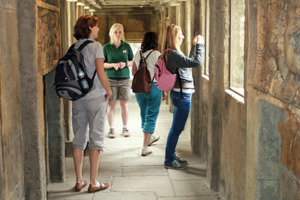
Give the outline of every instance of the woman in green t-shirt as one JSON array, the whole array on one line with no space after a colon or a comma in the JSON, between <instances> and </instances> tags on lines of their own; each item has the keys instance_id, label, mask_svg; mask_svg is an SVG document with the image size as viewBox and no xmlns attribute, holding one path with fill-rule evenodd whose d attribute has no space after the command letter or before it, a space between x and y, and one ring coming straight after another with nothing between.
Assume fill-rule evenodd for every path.
<instances>
[{"instance_id":1,"label":"woman in green t-shirt","mask_svg":"<svg viewBox=\"0 0 300 200\"><path fill-rule=\"evenodd\" d=\"M103 51L105 59L104 67L106 70L106 74L109 80L110 85L112 92L112 96L109 101L107 114L110 128L108 135L109 138L115 138L114 123L114 116L116 101L120 99L120 104L122 112L121 113L123 125L122 134L125 138L130 136L127 126L129 114L128 107L128 100L130 99L131 93L130 84L131 86L130 77L130 73L129 66L132 66L132 62L133 56L132 50L129 44L124 41L124 29L121 23L114 23L111 28L109 34L111 41L103 46Z\"/></svg>"}]
</instances>

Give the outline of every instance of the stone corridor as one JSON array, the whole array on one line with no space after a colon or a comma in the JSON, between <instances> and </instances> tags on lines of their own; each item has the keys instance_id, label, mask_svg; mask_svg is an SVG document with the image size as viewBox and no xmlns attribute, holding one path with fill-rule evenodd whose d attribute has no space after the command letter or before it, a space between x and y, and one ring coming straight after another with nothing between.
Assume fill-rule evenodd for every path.
<instances>
[{"instance_id":1,"label":"stone corridor","mask_svg":"<svg viewBox=\"0 0 300 200\"><path fill-rule=\"evenodd\" d=\"M236 200L300 200L300 35L300 0L244 0L80 0L0 0L0 177L0 200L90 199L114 199L204 200L213 199ZM56 62L76 40L73 36L73 29L77 19L84 14L97 16L100 30L97 40L103 45L110 41L109 33L110 28L115 22L123 24L126 42L138 49L145 33L151 31L159 34L159 51L163 52L167 26L171 24L180 25L185 38L181 46L182 53L189 55L194 35L201 34L205 41L205 53L202 67L192 69L195 88L189 120L179 141L177 154L191 163L188 169L183 171L166 170L163 166L164 149L172 117L170 105L162 104L156 132L162 138L152 147L153 153L145 158L140 156L142 141L138 108L134 96L130 103L131 119L130 130L133 135L129 138L118 137L113 140L105 139L105 150L102 154L100 164L99 179L110 184L108 190L92 194L87 193L87 189L78 194L72 191L75 184L74 168L72 158L67 156L71 148L66 148L72 141L71 102L58 98L53 86ZM85 179L89 177L88 162L85 162ZM122 123L118 113L116 121Z\"/></svg>"},{"instance_id":2,"label":"stone corridor","mask_svg":"<svg viewBox=\"0 0 300 200\"><path fill-rule=\"evenodd\" d=\"M105 136L104 151L101 155L100 161L99 180L103 182L108 182L111 186L106 190L92 194L88 193L86 187L79 193L74 192L75 178L75 174L72 157L66 157L66 179L65 183L53 183L48 185L48 200L95 200L99 199L104 200L218 200L218 193L209 190L206 183L206 172L205 165L200 163L199 158L191 152L190 138L187 133L183 132L179 140L177 147L177 155L188 160L190 164L186 170L172 170L163 168L164 152L168 132L171 125L172 115L168 110L170 107L163 102L161 106L156 129L155 134L160 135L160 140L151 147L153 153L145 157L140 156L143 136L140 126L139 108L133 94L129 105L130 115L129 127L131 132L131 137L125 138L118 133L116 139L110 139ZM115 122L116 131L121 132L121 121L120 108L117 103L116 109ZM86 156L84 162L84 176L85 180L89 181L89 169L88 156ZM108 130L108 123L106 123L106 130Z\"/></svg>"}]
</instances>

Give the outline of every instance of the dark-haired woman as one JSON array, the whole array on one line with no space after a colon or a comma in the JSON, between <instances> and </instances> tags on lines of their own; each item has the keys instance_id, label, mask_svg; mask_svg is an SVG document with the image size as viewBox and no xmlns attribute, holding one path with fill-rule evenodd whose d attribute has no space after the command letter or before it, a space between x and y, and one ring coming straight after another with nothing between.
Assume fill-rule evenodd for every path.
<instances>
[{"instance_id":1,"label":"dark-haired woman","mask_svg":"<svg viewBox=\"0 0 300 200\"><path fill-rule=\"evenodd\" d=\"M89 136L89 141L90 183L88 190L90 192L95 192L108 188L108 183L99 183L97 179L100 157L100 153L103 149L104 128L107 103L112 94L107 77L104 70L104 58L102 46L100 43L95 41L98 35L99 30L98 25L98 18L88 15L83 15L78 19L74 29L74 36L78 41L75 45L75 49L88 40L92 41L81 51L84 57L84 62L87 69L88 76L91 78L96 70L97 76L95 76L93 86L87 95L80 99L72 102L72 121L74 134L73 147L73 154L76 176L76 180L75 191L79 192L84 187L87 185L87 181L83 180L82 172L83 166L83 152L86 147Z\"/></svg>"},{"instance_id":2,"label":"dark-haired woman","mask_svg":"<svg viewBox=\"0 0 300 200\"><path fill-rule=\"evenodd\" d=\"M157 88L156 84L156 80L154 79L151 92L146 94L135 94L135 96L140 108L141 124L144 133L144 137L143 146L141 154L142 156L146 156L152 153L152 152L149 146L160 139L153 135L155 128L156 122L159 112L161 101L161 91ZM157 50L158 46L158 35L154 32L147 32L144 37L141 47L141 51L142 52L138 51L133 58L132 75L134 75L138 69L141 57L140 55L141 53L144 58L148 57L146 61L147 63L147 67L150 73L152 79L154 76L154 68L159 56L162 54Z\"/></svg>"}]
</instances>

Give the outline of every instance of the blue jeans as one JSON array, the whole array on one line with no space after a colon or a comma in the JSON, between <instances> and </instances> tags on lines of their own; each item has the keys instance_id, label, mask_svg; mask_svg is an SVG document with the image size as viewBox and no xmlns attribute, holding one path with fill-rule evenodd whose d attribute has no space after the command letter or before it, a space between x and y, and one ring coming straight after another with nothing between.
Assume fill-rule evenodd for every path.
<instances>
[{"instance_id":1,"label":"blue jeans","mask_svg":"<svg viewBox=\"0 0 300 200\"><path fill-rule=\"evenodd\" d=\"M159 113L159 109L161 104L161 92L157 87L155 83L152 83L152 89L150 93L142 94L135 94L137 102L138 102L140 108L141 124L143 131L144 132L148 132L153 134L155 129L156 121Z\"/></svg>"},{"instance_id":2,"label":"blue jeans","mask_svg":"<svg viewBox=\"0 0 300 200\"><path fill-rule=\"evenodd\" d=\"M176 156L175 151L179 137L179 136L183 130L187 120L190 111L191 105L191 103L192 93L182 93L182 97L180 92L171 91L170 96L172 102L174 106L173 120L171 128L168 135L166 147L165 152L165 164L168 163L172 163L175 159Z\"/></svg>"}]
</instances>

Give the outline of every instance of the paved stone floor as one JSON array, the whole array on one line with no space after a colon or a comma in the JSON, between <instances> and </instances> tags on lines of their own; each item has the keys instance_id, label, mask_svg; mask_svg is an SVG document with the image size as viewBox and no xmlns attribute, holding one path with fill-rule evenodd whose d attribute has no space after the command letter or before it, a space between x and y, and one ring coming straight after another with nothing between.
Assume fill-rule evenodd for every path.
<instances>
[{"instance_id":1,"label":"paved stone floor","mask_svg":"<svg viewBox=\"0 0 300 200\"><path fill-rule=\"evenodd\" d=\"M141 151L143 136L140 126L139 108L133 95L129 104L130 118L129 129L131 133L131 137L125 138L120 135L122 127L119 103L116 107L115 124L115 129L118 136L114 139L110 139L105 136L104 152L101 153L99 175L99 180L103 182L108 182L111 186L106 190L91 194L87 192L87 186L80 193L74 192L75 178L75 173L72 158L66 158L66 179L65 183L53 183L48 185L47 191L49 200L131 200L216 200L220 199L217 193L208 189L206 182L206 172L205 165L201 164L196 155L192 154L189 137L186 133L181 134L176 151L178 156L189 161L190 165L184 170L179 170L165 169L163 166L165 146L168 132L171 125L172 115L168 110L168 105L162 103L155 133L156 135L160 135L160 140L151 147L153 153L145 157L140 156ZM84 158L84 176L85 180L89 181L89 168L88 157ZM108 122L105 129L108 130Z\"/></svg>"}]
</instances>

